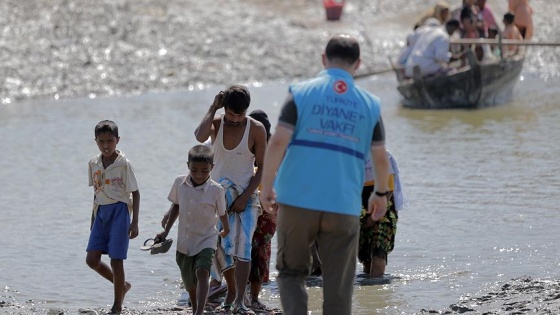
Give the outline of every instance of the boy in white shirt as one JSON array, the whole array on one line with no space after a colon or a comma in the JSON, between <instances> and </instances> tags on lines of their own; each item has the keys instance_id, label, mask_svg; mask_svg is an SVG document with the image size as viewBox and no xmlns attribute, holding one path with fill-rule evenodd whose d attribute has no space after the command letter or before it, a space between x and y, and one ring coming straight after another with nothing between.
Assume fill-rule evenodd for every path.
<instances>
[{"instance_id":1,"label":"boy in white shirt","mask_svg":"<svg viewBox=\"0 0 560 315\"><path fill-rule=\"evenodd\" d=\"M177 218L179 218L176 259L185 288L189 293L194 315L203 314L208 294L210 271L217 244L218 236L225 237L229 232L229 224L226 212L226 204L224 190L221 185L209 178L214 165L212 148L205 145L196 145L188 153L188 166L190 174L177 176L168 197L172 204L165 216L168 217L164 231L156 236L156 238L165 239ZM223 227L222 231L217 232L218 216Z\"/></svg>"},{"instance_id":2,"label":"boy in white shirt","mask_svg":"<svg viewBox=\"0 0 560 315\"><path fill-rule=\"evenodd\" d=\"M94 205L90 235L86 251L87 251L86 262L89 267L114 284L114 302L109 314L120 314L122 310L122 304L125 295L131 287L130 283L126 282L123 262L127 257L129 241L138 235L138 223L140 195L133 167L124 154L116 149L119 140L118 127L113 121L105 120L98 123L94 130L96 143L101 153L90 160L88 164L89 168L89 185L94 187ZM110 266L100 260L103 254L108 254L111 260Z\"/></svg>"}]
</instances>

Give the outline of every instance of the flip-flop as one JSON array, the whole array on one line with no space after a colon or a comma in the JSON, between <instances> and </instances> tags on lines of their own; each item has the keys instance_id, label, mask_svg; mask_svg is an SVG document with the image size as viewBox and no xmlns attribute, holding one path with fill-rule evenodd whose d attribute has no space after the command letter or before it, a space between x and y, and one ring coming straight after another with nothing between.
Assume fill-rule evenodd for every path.
<instances>
[{"instance_id":1,"label":"flip-flop","mask_svg":"<svg viewBox=\"0 0 560 315\"><path fill-rule=\"evenodd\" d=\"M256 313L252 310L249 308L245 306L241 307L235 308L234 307L232 315L233 314L239 314L252 315L256 315Z\"/></svg>"},{"instance_id":2,"label":"flip-flop","mask_svg":"<svg viewBox=\"0 0 560 315\"><path fill-rule=\"evenodd\" d=\"M253 311L258 312L268 312L273 311L273 309L268 307L264 304L258 300L254 300L250 303L252 304L249 306Z\"/></svg>"},{"instance_id":3,"label":"flip-flop","mask_svg":"<svg viewBox=\"0 0 560 315\"><path fill-rule=\"evenodd\" d=\"M155 239L150 238L145 241L143 246L140 247L140 249L146 251L150 250L150 251L152 255L162 253L166 253L170 248L173 242L173 238L164 239L162 240L156 237Z\"/></svg>"},{"instance_id":4,"label":"flip-flop","mask_svg":"<svg viewBox=\"0 0 560 315\"><path fill-rule=\"evenodd\" d=\"M224 300L214 311L215 313L222 314L231 314L232 310L233 310L234 306L233 304L226 304Z\"/></svg>"},{"instance_id":5,"label":"flip-flop","mask_svg":"<svg viewBox=\"0 0 560 315\"><path fill-rule=\"evenodd\" d=\"M144 245L140 247L141 250L146 251L151 250L153 245L155 244L155 240L153 238L149 238L142 244Z\"/></svg>"}]
</instances>

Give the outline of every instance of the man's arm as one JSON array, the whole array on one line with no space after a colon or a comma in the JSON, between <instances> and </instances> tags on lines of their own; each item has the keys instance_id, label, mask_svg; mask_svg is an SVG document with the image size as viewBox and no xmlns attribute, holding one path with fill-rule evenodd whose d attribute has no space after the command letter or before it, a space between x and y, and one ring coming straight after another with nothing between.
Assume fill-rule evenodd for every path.
<instances>
[{"instance_id":1,"label":"man's arm","mask_svg":"<svg viewBox=\"0 0 560 315\"><path fill-rule=\"evenodd\" d=\"M275 132L270 139L265 154L261 185L261 192L260 199L262 208L267 212L273 214L276 212L277 208L273 206L276 202L276 193L273 188L273 184L276 174L293 135L293 129L287 125L279 124L277 127Z\"/></svg>"},{"instance_id":2,"label":"man's arm","mask_svg":"<svg viewBox=\"0 0 560 315\"><path fill-rule=\"evenodd\" d=\"M201 143L205 142L210 136L213 142L215 136L215 128L213 123L215 119L214 118L218 109L222 108L223 106L222 102L223 98L223 92L219 92L215 97L213 102L197 128L196 128L194 133L197 140Z\"/></svg>"},{"instance_id":3,"label":"man's arm","mask_svg":"<svg viewBox=\"0 0 560 315\"><path fill-rule=\"evenodd\" d=\"M261 183L262 175L262 169L266 147L267 148L266 131L263 125L259 124L255 124L248 118L247 118L252 125L251 129L253 132L252 136L254 137L254 149L255 161L257 168L256 172L251 179L248 186L244 192L236 199L230 208L230 211L235 212L241 212L245 210L247 202L251 196L257 189Z\"/></svg>"},{"instance_id":4,"label":"man's arm","mask_svg":"<svg viewBox=\"0 0 560 315\"><path fill-rule=\"evenodd\" d=\"M435 48L435 52L434 57L436 61L440 62L449 63L452 56L452 54L450 51L450 42L449 37L445 38L439 38L434 41Z\"/></svg>"}]
</instances>

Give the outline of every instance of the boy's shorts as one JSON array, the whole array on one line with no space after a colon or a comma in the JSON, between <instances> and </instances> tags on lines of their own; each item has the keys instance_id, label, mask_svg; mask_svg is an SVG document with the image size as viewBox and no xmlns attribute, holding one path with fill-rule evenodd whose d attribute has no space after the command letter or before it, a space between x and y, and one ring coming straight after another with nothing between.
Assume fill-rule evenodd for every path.
<instances>
[{"instance_id":1,"label":"boy's shorts","mask_svg":"<svg viewBox=\"0 0 560 315\"><path fill-rule=\"evenodd\" d=\"M86 252L99 251L105 254L108 254L111 259L126 259L129 243L130 216L127 204L122 202L106 205L99 205L90 234Z\"/></svg>"},{"instance_id":2,"label":"boy's shorts","mask_svg":"<svg viewBox=\"0 0 560 315\"><path fill-rule=\"evenodd\" d=\"M360 233L358 254L358 258L360 262L370 261L374 257L383 257L387 263L387 255L394 249L395 241L395 237L397 229L398 214L395 208L393 193L390 193L387 205L387 211L384 217L379 221L374 223L373 226L366 226L366 215L364 210L360 219Z\"/></svg>"},{"instance_id":3,"label":"boy's shorts","mask_svg":"<svg viewBox=\"0 0 560 315\"><path fill-rule=\"evenodd\" d=\"M185 288L187 291L191 290L195 288L197 284L196 270L199 268L203 268L210 272L215 252L215 250L210 248L205 248L197 254L193 256L188 256L178 251L176 253L176 262L179 267L181 275ZM206 282L209 279L205 279Z\"/></svg>"}]
</instances>

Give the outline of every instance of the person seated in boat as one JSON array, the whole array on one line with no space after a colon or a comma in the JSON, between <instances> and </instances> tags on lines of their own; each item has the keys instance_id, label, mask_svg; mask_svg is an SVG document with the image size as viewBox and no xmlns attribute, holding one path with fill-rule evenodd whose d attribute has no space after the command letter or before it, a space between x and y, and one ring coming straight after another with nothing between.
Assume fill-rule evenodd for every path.
<instances>
[{"instance_id":1,"label":"person seated in boat","mask_svg":"<svg viewBox=\"0 0 560 315\"><path fill-rule=\"evenodd\" d=\"M460 15L460 20L462 27L460 31L461 35L461 38L471 39L480 38L481 33L478 27L477 28L476 18L472 10L468 7L464 7ZM462 50L466 50L470 49L474 51L476 56L478 60L482 60L484 56L482 46L476 45L465 44Z\"/></svg>"},{"instance_id":2,"label":"person seated in boat","mask_svg":"<svg viewBox=\"0 0 560 315\"><path fill-rule=\"evenodd\" d=\"M431 18L437 19L441 24L446 23L450 16L449 5L446 1L441 1L424 13L422 15L418 21L414 24L414 30L424 25L427 20Z\"/></svg>"},{"instance_id":3,"label":"person seated in boat","mask_svg":"<svg viewBox=\"0 0 560 315\"><path fill-rule=\"evenodd\" d=\"M463 0L461 4L458 6L452 8L450 13L450 17L451 19L455 19L461 22L461 15L464 10L467 9L475 16L477 12L478 9L476 5L476 0ZM463 28L462 24L461 26L461 30Z\"/></svg>"},{"instance_id":4,"label":"person seated in boat","mask_svg":"<svg viewBox=\"0 0 560 315\"><path fill-rule=\"evenodd\" d=\"M504 14L503 22L505 27L502 35L504 39L517 40L523 40L523 37L520 31L515 24L515 18L514 14L508 12L508 13ZM503 49L505 54L509 54L509 55L517 53L519 49L517 45L504 45Z\"/></svg>"},{"instance_id":5,"label":"person seated in boat","mask_svg":"<svg viewBox=\"0 0 560 315\"><path fill-rule=\"evenodd\" d=\"M422 34L414 45L405 66L405 74L408 78L413 76L413 70L415 66L419 67L421 76L428 76L440 74L446 74L453 70L448 64L451 60L456 58L450 51L450 35L456 32L459 28L459 22L456 20L451 20L446 23L445 28L441 27L434 27Z\"/></svg>"},{"instance_id":6,"label":"person seated in boat","mask_svg":"<svg viewBox=\"0 0 560 315\"><path fill-rule=\"evenodd\" d=\"M496 27L489 27L488 32L488 38L490 39L494 39L498 38L500 32L498 28ZM491 44L490 47L492 53L495 57L499 57L501 55L501 51L498 45L499 44Z\"/></svg>"},{"instance_id":7,"label":"person seated in boat","mask_svg":"<svg viewBox=\"0 0 560 315\"><path fill-rule=\"evenodd\" d=\"M428 18L424 23L424 24L417 28L411 33L407 36L406 45L402 50L398 57L397 61L399 66L404 67L409 56L415 44L422 35L423 34L430 31L432 28L441 26L441 23L435 18Z\"/></svg>"},{"instance_id":8,"label":"person seated in boat","mask_svg":"<svg viewBox=\"0 0 560 315\"><path fill-rule=\"evenodd\" d=\"M494 16L492 9L489 4L486 3L486 0L477 0L476 5L478 9L478 19L483 21L483 24L482 24L485 37L488 37L488 32L489 28L493 27L494 28L498 28L498 25Z\"/></svg>"}]
</instances>

